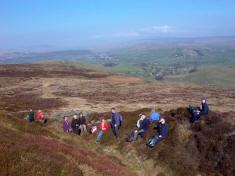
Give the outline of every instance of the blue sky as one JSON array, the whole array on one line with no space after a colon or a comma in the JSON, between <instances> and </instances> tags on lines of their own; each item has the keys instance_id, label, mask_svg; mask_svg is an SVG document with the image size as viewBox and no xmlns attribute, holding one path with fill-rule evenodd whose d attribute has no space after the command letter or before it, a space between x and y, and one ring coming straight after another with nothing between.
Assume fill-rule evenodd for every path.
<instances>
[{"instance_id":1,"label":"blue sky","mask_svg":"<svg viewBox=\"0 0 235 176\"><path fill-rule=\"evenodd\" d=\"M235 36L235 0L138 0L45 0L0 0L0 49L30 49L43 47L54 48L80 48L103 45L118 42L147 38L166 37L190 37L213 36Z\"/></svg>"}]
</instances>

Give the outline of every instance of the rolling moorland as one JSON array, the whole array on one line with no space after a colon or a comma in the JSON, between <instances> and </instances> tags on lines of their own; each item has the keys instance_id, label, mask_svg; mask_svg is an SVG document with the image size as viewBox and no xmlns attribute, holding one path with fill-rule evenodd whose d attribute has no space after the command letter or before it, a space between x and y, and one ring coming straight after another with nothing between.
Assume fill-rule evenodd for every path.
<instances>
[{"instance_id":1,"label":"rolling moorland","mask_svg":"<svg viewBox=\"0 0 235 176\"><path fill-rule=\"evenodd\" d=\"M202 87L186 84L180 84L174 85L149 81L139 78L80 68L76 65L58 64L11 64L0 66L0 129L1 133L0 140L0 175L67 175L91 176L95 175L130 176L134 175L145 176L180 176L184 175L191 176L230 176L235 174L235 137L234 133L235 127L234 107L235 103L235 89L228 89L209 87ZM36 122L31 124L24 119L29 108L36 110L42 109L48 118L53 114L67 111L71 109L88 112L87 121L98 120L102 118L110 118L110 107L116 107L123 116L124 120L120 131L121 139L117 142L109 129L105 134L100 143L95 143L96 135L89 135L79 136L63 133L61 125L63 119L55 117L48 119L48 123L43 125ZM152 149L146 148L145 143L155 131L152 123L150 130L145 137L134 143L125 143L125 138L135 126L139 113L145 113L149 115L152 108L159 112L166 119L170 127L168 137ZM190 114L187 109L189 104L199 105L201 96L206 96L211 110L210 116L201 118L192 129L189 123Z\"/></svg>"},{"instance_id":2,"label":"rolling moorland","mask_svg":"<svg viewBox=\"0 0 235 176\"><path fill-rule=\"evenodd\" d=\"M76 65L83 68L92 69L114 73L143 78L152 81L159 81L167 83L185 83L208 87L229 88L235 88L235 37L209 37L207 38L160 38L154 39L138 40L102 48L94 49L62 51L44 52L35 52L31 51L23 52L11 52L1 53L0 58L0 64L12 64L33 63L37 62L44 63L46 59L50 62L54 63L54 60L64 60L63 64Z\"/></svg>"}]
</instances>

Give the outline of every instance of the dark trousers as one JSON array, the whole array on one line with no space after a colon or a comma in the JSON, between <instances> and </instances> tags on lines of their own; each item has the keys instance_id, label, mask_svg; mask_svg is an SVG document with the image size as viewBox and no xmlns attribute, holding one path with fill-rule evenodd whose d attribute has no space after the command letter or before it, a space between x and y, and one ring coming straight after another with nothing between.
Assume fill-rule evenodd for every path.
<instances>
[{"instance_id":1,"label":"dark trousers","mask_svg":"<svg viewBox=\"0 0 235 176\"><path fill-rule=\"evenodd\" d=\"M115 138L119 138L119 132L118 129L119 131L119 126L117 126L115 127L112 123L111 126L113 134L117 137Z\"/></svg>"},{"instance_id":2,"label":"dark trousers","mask_svg":"<svg viewBox=\"0 0 235 176\"><path fill-rule=\"evenodd\" d=\"M191 123L193 123L200 118L200 114L197 114L197 112L193 112L193 117Z\"/></svg>"},{"instance_id":3,"label":"dark trousers","mask_svg":"<svg viewBox=\"0 0 235 176\"><path fill-rule=\"evenodd\" d=\"M78 135L80 135L79 129L77 128L72 128L73 132L74 133Z\"/></svg>"},{"instance_id":4,"label":"dark trousers","mask_svg":"<svg viewBox=\"0 0 235 176\"><path fill-rule=\"evenodd\" d=\"M29 119L29 122L33 122L35 120L33 119Z\"/></svg>"}]
</instances>

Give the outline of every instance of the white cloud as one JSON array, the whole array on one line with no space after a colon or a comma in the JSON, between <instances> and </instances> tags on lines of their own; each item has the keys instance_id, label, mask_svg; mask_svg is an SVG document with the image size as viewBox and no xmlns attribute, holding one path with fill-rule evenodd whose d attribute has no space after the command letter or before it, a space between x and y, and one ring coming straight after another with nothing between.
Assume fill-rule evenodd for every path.
<instances>
[{"instance_id":1,"label":"white cloud","mask_svg":"<svg viewBox=\"0 0 235 176\"><path fill-rule=\"evenodd\" d=\"M144 27L141 31L149 33L158 33L156 32L166 33L170 31L171 29L171 27L167 25L162 25L164 26L154 26L145 28Z\"/></svg>"},{"instance_id":2,"label":"white cloud","mask_svg":"<svg viewBox=\"0 0 235 176\"><path fill-rule=\"evenodd\" d=\"M136 31L128 32L121 32L106 34L96 35L90 36L91 39L95 39L110 38L132 38L142 36L151 35L157 33L167 33L171 31L172 31L172 27L171 27L167 25L163 25L161 26L153 26L140 29L134 30Z\"/></svg>"}]
</instances>

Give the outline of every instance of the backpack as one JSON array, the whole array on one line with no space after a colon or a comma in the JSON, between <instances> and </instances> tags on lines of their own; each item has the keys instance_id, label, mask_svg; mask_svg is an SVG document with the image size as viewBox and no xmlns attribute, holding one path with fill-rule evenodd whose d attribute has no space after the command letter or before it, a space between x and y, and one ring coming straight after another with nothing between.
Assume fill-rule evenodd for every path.
<instances>
[{"instance_id":1,"label":"backpack","mask_svg":"<svg viewBox=\"0 0 235 176\"><path fill-rule=\"evenodd\" d=\"M200 107L194 107L190 105L189 106L189 112L193 114L194 113L198 111L199 109L200 111Z\"/></svg>"},{"instance_id":2,"label":"backpack","mask_svg":"<svg viewBox=\"0 0 235 176\"><path fill-rule=\"evenodd\" d=\"M123 118L122 117L119 113L119 117L120 125L119 125L121 128Z\"/></svg>"},{"instance_id":3,"label":"backpack","mask_svg":"<svg viewBox=\"0 0 235 176\"><path fill-rule=\"evenodd\" d=\"M123 119L121 115L119 113L119 119L121 123Z\"/></svg>"},{"instance_id":4,"label":"backpack","mask_svg":"<svg viewBox=\"0 0 235 176\"><path fill-rule=\"evenodd\" d=\"M151 123L156 120L159 120L160 116L160 114L156 112L152 114L151 113L150 120Z\"/></svg>"},{"instance_id":5,"label":"backpack","mask_svg":"<svg viewBox=\"0 0 235 176\"><path fill-rule=\"evenodd\" d=\"M90 132L92 133L90 134L93 134L97 132L97 126L94 126L92 127Z\"/></svg>"},{"instance_id":6,"label":"backpack","mask_svg":"<svg viewBox=\"0 0 235 176\"><path fill-rule=\"evenodd\" d=\"M134 142L134 134L135 134L133 130L128 136L126 140L128 142Z\"/></svg>"},{"instance_id":7,"label":"backpack","mask_svg":"<svg viewBox=\"0 0 235 176\"><path fill-rule=\"evenodd\" d=\"M156 144L158 140L158 135L153 135L146 144L148 146L151 148L153 148Z\"/></svg>"},{"instance_id":8,"label":"backpack","mask_svg":"<svg viewBox=\"0 0 235 176\"><path fill-rule=\"evenodd\" d=\"M144 120L140 118L137 122L137 126L136 124L137 128L139 128L143 121Z\"/></svg>"}]
</instances>

